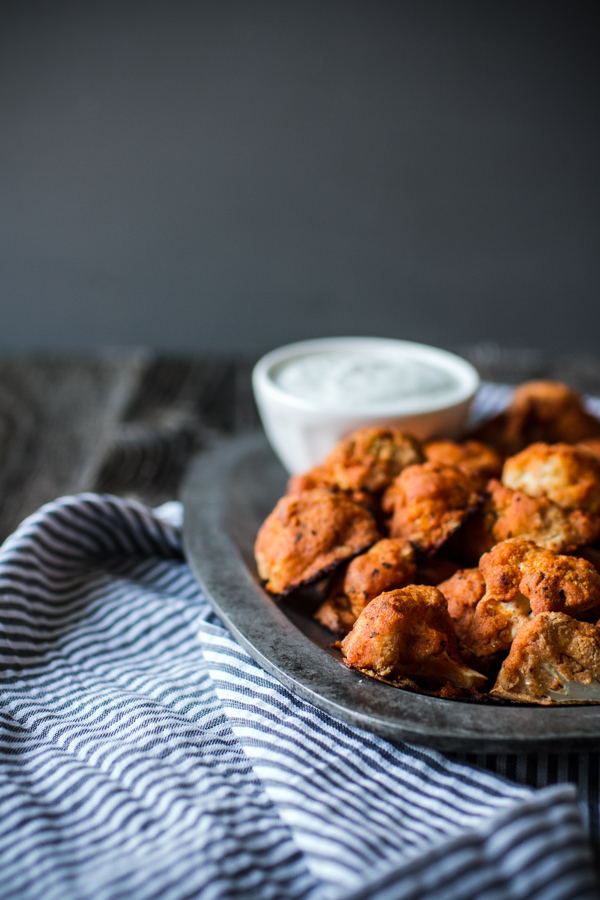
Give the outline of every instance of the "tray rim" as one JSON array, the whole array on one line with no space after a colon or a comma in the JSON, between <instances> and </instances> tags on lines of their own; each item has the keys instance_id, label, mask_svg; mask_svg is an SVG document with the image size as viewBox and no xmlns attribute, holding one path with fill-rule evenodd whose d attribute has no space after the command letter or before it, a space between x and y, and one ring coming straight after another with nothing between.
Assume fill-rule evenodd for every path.
<instances>
[{"instance_id":1,"label":"tray rim","mask_svg":"<svg viewBox=\"0 0 600 900\"><path fill-rule=\"evenodd\" d=\"M406 741L440 750L495 753L580 750L600 747L600 706L537 707L533 706L502 706L451 701L405 691L368 678L348 669L299 630L259 584L257 573L249 570L226 524L227 493L234 475L255 463L280 467L262 431L222 440L193 459L183 489L184 521L183 536L186 556L201 589L227 628L256 662L291 691L337 719L395 741Z\"/></svg>"}]
</instances>

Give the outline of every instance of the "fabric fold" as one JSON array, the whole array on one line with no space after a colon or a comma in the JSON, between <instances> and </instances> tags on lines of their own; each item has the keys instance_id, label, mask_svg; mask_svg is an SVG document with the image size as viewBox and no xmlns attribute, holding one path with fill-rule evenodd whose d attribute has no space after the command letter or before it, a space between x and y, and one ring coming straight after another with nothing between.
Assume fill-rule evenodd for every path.
<instances>
[{"instance_id":1,"label":"fabric fold","mask_svg":"<svg viewBox=\"0 0 600 900\"><path fill-rule=\"evenodd\" d=\"M225 630L202 595L183 557L178 530L138 503L88 493L49 504L25 522L0 550L0 896L50 900L184 898L300 898L310 900L411 897L538 898L548 900L592 897L593 871L573 787L536 791L434 751L389 742L338 721L296 697L258 667Z\"/></svg>"}]
</instances>

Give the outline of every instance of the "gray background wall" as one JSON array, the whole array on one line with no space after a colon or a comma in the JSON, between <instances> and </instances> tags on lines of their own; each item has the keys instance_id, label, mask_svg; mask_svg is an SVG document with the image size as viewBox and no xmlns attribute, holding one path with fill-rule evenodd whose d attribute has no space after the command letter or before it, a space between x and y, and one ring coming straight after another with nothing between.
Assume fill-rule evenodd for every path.
<instances>
[{"instance_id":1,"label":"gray background wall","mask_svg":"<svg viewBox=\"0 0 600 900\"><path fill-rule=\"evenodd\" d=\"M292 340L338 332L391 335L446 345L488 340L510 345L598 351L600 323L598 55L592 3L372 0L285 0L123 2L3 3L0 35L0 347L82 349L103 345L144 344L171 350L257 351Z\"/></svg>"}]
</instances>

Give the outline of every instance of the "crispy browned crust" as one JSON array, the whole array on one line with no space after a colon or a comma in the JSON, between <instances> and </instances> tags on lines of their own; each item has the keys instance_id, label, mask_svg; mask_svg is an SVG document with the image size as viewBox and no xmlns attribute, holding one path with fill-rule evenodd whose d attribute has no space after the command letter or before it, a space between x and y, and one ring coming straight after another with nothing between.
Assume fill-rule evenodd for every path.
<instances>
[{"instance_id":1,"label":"crispy browned crust","mask_svg":"<svg viewBox=\"0 0 600 900\"><path fill-rule=\"evenodd\" d=\"M509 456L518 452L536 441L575 443L600 436L600 421L586 411L580 395L560 382L542 381L532 381L522 385L515 390L511 404L506 411L485 423L472 433L472 437L492 445L504 456Z\"/></svg>"},{"instance_id":2,"label":"crispy browned crust","mask_svg":"<svg viewBox=\"0 0 600 900\"><path fill-rule=\"evenodd\" d=\"M536 616L524 625L515 638L508 656L503 664L491 694L496 697L513 701L546 705L565 703L600 703L600 628L590 623L580 622L565 614L558 612L545 612Z\"/></svg>"},{"instance_id":3,"label":"crispy browned crust","mask_svg":"<svg viewBox=\"0 0 600 900\"><path fill-rule=\"evenodd\" d=\"M353 614L351 604L349 598L343 594L336 594L327 598L315 612L314 617L318 622L336 634L345 635L350 631L356 620L356 616Z\"/></svg>"},{"instance_id":4,"label":"crispy browned crust","mask_svg":"<svg viewBox=\"0 0 600 900\"><path fill-rule=\"evenodd\" d=\"M595 457L600 460L600 438L591 438L583 440L576 445L591 454Z\"/></svg>"},{"instance_id":5,"label":"crispy browned crust","mask_svg":"<svg viewBox=\"0 0 600 900\"><path fill-rule=\"evenodd\" d=\"M406 466L421 462L424 458L420 442L415 438L394 427L383 426L361 428L351 434L337 445L326 458L322 465L301 476L294 476L290 483L293 488L306 485L313 487L319 486L336 488L345 491L382 492Z\"/></svg>"},{"instance_id":6,"label":"crispy browned crust","mask_svg":"<svg viewBox=\"0 0 600 900\"><path fill-rule=\"evenodd\" d=\"M502 474L502 483L509 488L522 491L531 497L547 497L563 509L569 511L578 509L593 513L600 513L600 460L583 448L563 443L551 445L539 442L529 446L505 462Z\"/></svg>"},{"instance_id":7,"label":"crispy browned crust","mask_svg":"<svg viewBox=\"0 0 600 900\"><path fill-rule=\"evenodd\" d=\"M335 577L332 583L328 598L317 611L315 618L332 630L346 635L368 602L383 592L402 587L413 581L416 571L415 553L411 544L407 541L395 539L381 539L366 552L354 558L347 567L343 577Z\"/></svg>"},{"instance_id":8,"label":"crispy browned crust","mask_svg":"<svg viewBox=\"0 0 600 900\"><path fill-rule=\"evenodd\" d=\"M345 664L364 673L402 686L407 681L444 684L449 681L456 687L465 688L478 687L485 681L485 677L466 666L460 657L456 638L443 594L434 587L410 585L402 589L383 593L368 604L357 620L352 630L341 644Z\"/></svg>"},{"instance_id":9,"label":"crispy browned crust","mask_svg":"<svg viewBox=\"0 0 600 900\"><path fill-rule=\"evenodd\" d=\"M449 579L439 584L438 588L443 594L447 600L449 613L453 621L455 632L459 641L464 641L468 633L477 603L481 600L485 593L485 581L478 567L469 569L461 569Z\"/></svg>"},{"instance_id":10,"label":"crispy browned crust","mask_svg":"<svg viewBox=\"0 0 600 900\"><path fill-rule=\"evenodd\" d=\"M353 612L356 618L371 600L383 592L401 588L412 581L416 572L415 552L411 544L406 540L389 538L380 540L365 553L353 559L348 567L344 581L344 592L350 599Z\"/></svg>"},{"instance_id":11,"label":"crispy browned crust","mask_svg":"<svg viewBox=\"0 0 600 900\"><path fill-rule=\"evenodd\" d=\"M499 477L502 469L502 459L495 449L481 442L470 440L460 443L449 440L438 440L426 443L423 448L427 460L431 462L454 466L460 469L470 476L483 487L490 478Z\"/></svg>"},{"instance_id":12,"label":"crispy browned crust","mask_svg":"<svg viewBox=\"0 0 600 900\"><path fill-rule=\"evenodd\" d=\"M476 606L469 629L464 639L466 646L479 657L490 656L508 649L512 641L530 616L549 611L566 613L575 618L580 618L600 607L600 576L592 564L584 559L558 554L541 548L526 540L508 540L499 544L481 558L479 567L485 583L486 593Z\"/></svg>"},{"instance_id":13,"label":"crispy browned crust","mask_svg":"<svg viewBox=\"0 0 600 900\"><path fill-rule=\"evenodd\" d=\"M305 473L293 475L289 478L287 485L287 494L297 494L307 490L311 490L317 488L323 488L327 489L330 487L325 480L321 467L317 467Z\"/></svg>"},{"instance_id":14,"label":"crispy browned crust","mask_svg":"<svg viewBox=\"0 0 600 900\"><path fill-rule=\"evenodd\" d=\"M521 538L531 540L543 547L559 552L571 551L580 546L593 543L600 534L600 515L579 510L568 511L564 510L547 497L530 497L522 491L514 491L496 480L491 480L488 484L483 508L485 527L495 543L511 538Z\"/></svg>"},{"instance_id":15,"label":"crispy browned crust","mask_svg":"<svg viewBox=\"0 0 600 900\"><path fill-rule=\"evenodd\" d=\"M389 529L391 536L408 540L421 552L434 552L457 530L465 518L476 506L479 500L477 484L462 471L454 467L430 462L408 467L395 479L383 498L383 510L392 513Z\"/></svg>"},{"instance_id":16,"label":"crispy browned crust","mask_svg":"<svg viewBox=\"0 0 600 900\"><path fill-rule=\"evenodd\" d=\"M255 545L255 556L260 577L267 581L266 589L277 594L286 593L299 586L314 580L344 560L357 554L375 542L379 536L372 516L364 507L354 502L341 492L337 494L317 488L282 498L260 528Z\"/></svg>"}]
</instances>

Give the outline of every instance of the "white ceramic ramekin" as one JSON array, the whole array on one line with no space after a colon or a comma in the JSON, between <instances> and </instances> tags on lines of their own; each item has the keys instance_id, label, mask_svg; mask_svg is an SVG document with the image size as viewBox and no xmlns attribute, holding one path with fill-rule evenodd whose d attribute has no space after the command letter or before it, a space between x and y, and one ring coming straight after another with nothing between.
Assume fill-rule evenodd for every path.
<instances>
[{"instance_id":1,"label":"white ceramic ramekin","mask_svg":"<svg viewBox=\"0 0 600 900\"><path fill-rule=\"evenodd\" d=\"M383 338L329 338L300 342L279 348L265 355L256 365L253 372L254 394L267 437L286 469L294 474L303 472L319 464L340 439L357 428L368 425L393 424L422 439L437 437L457 437L464 428L470 405L479 387L479 377L472 365L454 354L426 345ZM335 405L309 400L286 391L274 380L273 373L286 361L313 353L330 351L355 350L388 352L400 349L406 357L445 371L451 376L455 387L442 398L424 394L382 403Z\"/></svg>"}]
</instances>

